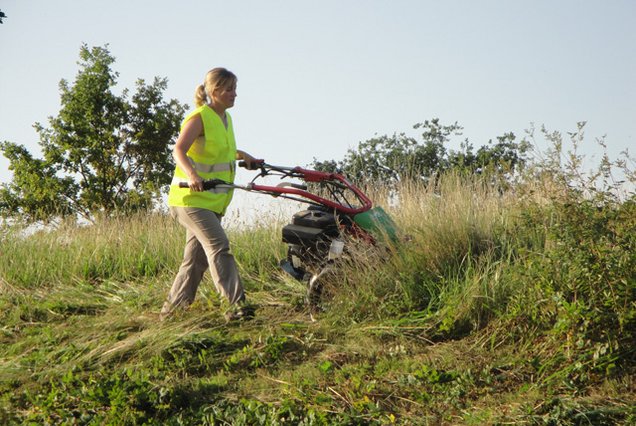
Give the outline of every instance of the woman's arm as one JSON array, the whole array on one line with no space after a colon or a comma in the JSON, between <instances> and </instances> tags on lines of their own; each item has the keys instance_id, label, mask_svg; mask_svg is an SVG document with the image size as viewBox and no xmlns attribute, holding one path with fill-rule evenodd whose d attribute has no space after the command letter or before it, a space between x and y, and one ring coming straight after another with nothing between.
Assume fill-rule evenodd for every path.
<instances>
[{"instance_id":1,"label":"woman's arm","mask_svg":"<svg viewBox=\"0 0 636 426\"><path fill-rule=\"evenodd\" d=\"M191 190L196 191L203 191L203 181L187 157L187 153L197 137L203 133L203 123L200 115L196 115L189 120L184 126L175 144L173 151L173 157L179 168L185 172L189 180L188 184Z\"/></svg>"}]
</instances>

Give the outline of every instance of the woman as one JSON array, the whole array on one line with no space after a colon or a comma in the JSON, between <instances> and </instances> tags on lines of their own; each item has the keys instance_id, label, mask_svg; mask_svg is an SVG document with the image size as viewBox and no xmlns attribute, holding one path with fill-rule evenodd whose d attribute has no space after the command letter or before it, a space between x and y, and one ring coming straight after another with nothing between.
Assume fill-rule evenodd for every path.
<instances>
[{"instance_id":1,"label":"woman","mask_svg":"<svg viewBox=\"0 0 636 426\"><path fill-rule=\"evenodd\" d=\"M244 160L250 168L255 160L251 155L236 149L231 117L227 111L235 103L237 78L233 73L223 68L215 68L207 73L204 84L197 87L195 94L196 109L185 117L173 151L176 167L168 198L170 212L186 229L186 244L182 263L161 312L162 320L178 307L187 307L193 302L199 284L205 271L209 267L217 290L229 301L231 308L226 314L226 320L236 319L250 314L245 304L245 295L234 257L231 253L228 239L221 225L221 220L232 198L232 190L224 189L203 190L203 180L216 179L233 182L235 171L235 159ZM181 182L187 182L188 188L178 187Z\"/></svg>"}]
</instances>

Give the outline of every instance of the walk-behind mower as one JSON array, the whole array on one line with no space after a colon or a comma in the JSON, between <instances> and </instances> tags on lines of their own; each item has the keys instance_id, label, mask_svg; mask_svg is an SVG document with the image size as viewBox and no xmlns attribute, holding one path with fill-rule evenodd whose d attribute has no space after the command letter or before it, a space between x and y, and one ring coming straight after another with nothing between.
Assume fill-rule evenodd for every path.
<instances>
[{"instance_id":1,"label":"walk-behind mower","mask_svg":"<svg viewBox=\"0 0 636 426\"><path fill-rule=\"evenodd\" d=\"M358 188L342 175L337 173L330 173L296 167L286 167L271 165L259 160L255 168L260 172L246 185L230 184L221 180L212 180L204 181L204 189L234 188L293 200L308 204L308 208L294 214L291 222L282 228L282 241L289 245L287 257L280 261L281 268L293 277L307 285L307 301L312 311L319 310L324 281L334 270L334 264L347 250L346 244L353 242L374 245L381 241L396 239L396 228L394 223L381 207L373 207L372 201ZM303 183L282 182L274 186L256 184L259 179L272 176L298 180ZM239 166L246 167L245 162L239 162Z\"/></svg>"}]
</instances>

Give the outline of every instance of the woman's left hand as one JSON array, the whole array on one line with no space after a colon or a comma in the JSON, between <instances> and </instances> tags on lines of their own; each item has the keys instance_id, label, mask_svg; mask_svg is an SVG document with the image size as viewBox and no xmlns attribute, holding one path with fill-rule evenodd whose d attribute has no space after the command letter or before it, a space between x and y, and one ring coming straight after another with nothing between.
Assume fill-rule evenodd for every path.
<instances>
[{"instance_id":1,"label":"woman's left hand","mask_svg":"<svg viewBox=\"0 0 636 426\"><path fill-rule=\"evenodd\" d=\"M238 150L237 153L238 158L244 161L245 161L248 170L253 170L257 168L264 161L261 159L257 159L251 155L243 151Z\"/></svg>"}]
</instances>

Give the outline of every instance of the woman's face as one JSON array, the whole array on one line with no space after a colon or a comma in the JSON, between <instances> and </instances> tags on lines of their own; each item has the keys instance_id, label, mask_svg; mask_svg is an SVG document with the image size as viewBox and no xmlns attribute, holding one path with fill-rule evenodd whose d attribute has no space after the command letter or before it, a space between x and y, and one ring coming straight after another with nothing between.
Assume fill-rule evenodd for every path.
<instances>
[{"instance_id":1,"label":"woman's face","mask_svg":"<svg viewBox=\"0 0 636 426\"><path fill-rule=\"evenodd\" d=\"M235 99L237 96L236 87L236 83L234 83L221 88L215 90L212 97L214 104L223 107L225 110L234 106Z\"/></svg>"}]
</instances>

